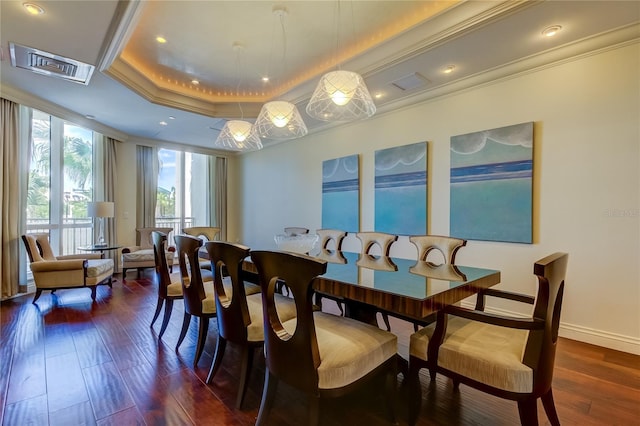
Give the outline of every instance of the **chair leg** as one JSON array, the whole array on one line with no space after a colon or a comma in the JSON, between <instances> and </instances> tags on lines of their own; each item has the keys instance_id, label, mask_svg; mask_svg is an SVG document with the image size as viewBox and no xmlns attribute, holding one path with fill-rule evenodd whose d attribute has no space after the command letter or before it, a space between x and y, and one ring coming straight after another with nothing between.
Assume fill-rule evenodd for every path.
<instances>
[{"instance_id":1,"label":"chair leg","mask_svg":"<svg viewBox=\"0 0 640 426\"><path fill-rule=\"evenodd\" d=\"M413 426L417 421L417 419L421 410L422 398L422 390L419 375L420 367L410 361L408 376L405 378L408 380L409 404L409 412L408 425Z\"/></svg>"},{"instance_id":2,"label":"chair leg","mask_svg":"<svg viewBox=\"0 0 640 426\"><path fill-rule=\"evenodd\" d=\"M127 270L128 269L124 268L122 270L122 277L123 281L126 281L126 276Z\"/></svg>"},{"instance_id":3,"label":"chair leg","mask_svg":"<svg viewBox=\"0 0 640 426\"><path fill-rule=\"evenodd\" d=\"M536 399L534 398L529 398L525 400L518 401L518 408L520 420L522 426L538 426L537 408Z\"/></svg>"},{"instance_id":4,"label":"chair leg","mask_svg":"<svg viewBox=\"0 0 640 426\"><path fill-rule=\"evenodd\" d=\"M193 364L194 370L197 366L197 364L202 354L207 335L209 323L209 317L199 317L199 330L195 357L194 355L194 360Z\"/></svg>"},{"instance_id":5,"label":"chair leg","mask_svg":"<svg viewBox=\"0 0 640 426\"><path fill-rule=\"evenodd\" d=\"M183 323L180 335L177 343L175 349L177 352L179 347L183 341L185 337L189 327L191 319L191 315L185 312L183 319Z\"/></svg>"},{"instance_id":6,"label":"chair leg","mask_svg":"<svg viewBox=\"0 0 640 426\"><path fill-rule=\"evenodd\" d=\"M319 395L309 395L309 418L308 422L309 426L317 426L319 423L320 403L320 399Z\"/></svg>"},{"instance_id":7,"label":"chair leg","mask_svg":"<svg viewBox=\"0 0 640 426\"><path fill-rule=\"evenodd\" d=\"M264 425L268 416L274 401L278 383L278 379L270 373L268 369L265 369L265 378L261 402L257 419L255 425L258 426Z\"/></svg>"},{"instance_id":8,"label":"chair leg","mask_svg":"<svg viewBox=\"0 0 640 426\"><path fill-rule=\"evenodd\" d=\"M156 309L150 326L151 327L152 327L157 319L162 308L164 302L164 298L158 296Z\"/></svg>"},{"instance_id":9,"label":"chair leg","mask_svg":"<svg viewBox=\"0 0 640 426\"><path fill-rule=\"evenodd\" d=\"M90 286L91 292L91 298L94 302L96 299L96 294L97 286L93 285L95 286Z\"/></svg>"},{"instance_id":10,"label":"chair leg","mask_svg":"<svg viewBox=\"0 0 640 426\"><path fill-rule=\"evenodd\" d=\"M35 304L35 303L41 295L42 294L42 290L43 289L37 288L35 293L34 298L32 301L33 304Z\"/></svg>"},{"instance_id":11,"label":"chair leg","mask_svg":"<svg viewBox=\"0 0 640 426\"><path fill-rule=\"evenodd\" d=\"M173 303L173 299L167 299L165 302L165 310L161 327L159 334L159 339L161 339L167 327L172 313Z\"/></svg>"},{"instance_id":12,"label":"chair leg","mask_svg":"<svg viewBox=\"0 0 640 426\"><path fill-rule=\"evenodd\" d=\"M245 395L249 380L253 361L254 348L248 345L244 345L242 351L241 376L240 374L239 387L236 402L236 408L240 409Z\"/></svg>"},{"instance_id":13,"label":"chair leg","mask_svg":"<svg viewBox=\"0 0 640 426\"><path fill-rule=\"evenodd\" d=\"M336 301L336 303L340 312L340 315L343 316L344 316L344 310L342 306L342 305L343 304L338 301Z\"/></svg>"},{"instance_id":14,"label":"chair leg","mask_svg":"<svg viewBox=\"0 0 640 426\"><path fill-rule=\"evenodd\" d=\"M555 406L551 387L548 392L541 397L542 403L546 414L552 426L560 426L560 423Z\"/></svg>"},{"instance_id":15,"label":"chair leg","mask_svg":"<svg viewBox=\"0 0 640 426\"><path fill-rule=\"evenodd\" d=\"M210 384L215 376L222 362L224 355L227 341L219 335L217 340L215 352L211 367L206 380L206 384Z\"/></svg>"},{"instance_id":16,"label":"chair leg","mask_svg":"<svg viewBox=\"0 0 640 426\"><path fill-rule=\"evenodd\" d=\"M387 412L391 424L396 424L396 419L394 403L397 387L397 381L398 369L397 362L394 363L386 374L385 381L386 394Z\"/></svg>"}]
</instances>

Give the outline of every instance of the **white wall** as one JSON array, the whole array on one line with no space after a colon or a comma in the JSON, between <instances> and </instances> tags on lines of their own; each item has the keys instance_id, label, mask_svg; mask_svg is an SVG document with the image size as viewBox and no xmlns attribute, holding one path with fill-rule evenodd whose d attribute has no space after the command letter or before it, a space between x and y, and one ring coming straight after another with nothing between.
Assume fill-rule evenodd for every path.
<instances>
[{"instance_id":1,"label":"white wall","mask_svg":"<svg viewBox=\"0 0 640 426\"><path fill-rule=\"evenodd\" d=\"M242 242L254 248L274 248L273 235L282 232L283 226L305 226L312 229L321 228L321 161L353 154L361 154L361 230L373 230L374 154L376 150L423 141L429 141L429 233L449 234L449 141L451 136L534 120L535 244L521 244L472 241L458 255L458 263L493 268L503 271L501 287L534 294L533 261L556 251L567 251L570 256L560 335L640 354L640 123L640 46L635 44L582 58L389 113L244 155L237 160L237 167L231 168L230 213L238 221L229 230L229 240ZM415 249L404 238L391 254L409 258L415 257ZM494 305L507 310L516 308Z\"/></svg>"}]
</instances>

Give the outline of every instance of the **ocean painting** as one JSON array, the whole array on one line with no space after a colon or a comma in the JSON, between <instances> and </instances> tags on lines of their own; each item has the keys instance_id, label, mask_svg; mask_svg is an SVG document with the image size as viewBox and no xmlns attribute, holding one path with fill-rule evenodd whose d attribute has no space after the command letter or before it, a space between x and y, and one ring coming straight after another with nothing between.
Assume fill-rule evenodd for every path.
<instances>
[{"instance_id":1,"label":"ocean painting","mask_svg":"<svg viewBox=\"0 0 640 426\"><path fill-rule=\"evenodd\" d=\"M322 194L322 228L329 229L337 229L349 232L359 232L359 155L354 155L323 161Z\"/></svg>"},{"instance_id":2,"label":"ocean painting","mask_svg":"<svg viewBox=\"0 0 640 426\"><path fill-rule=\"evenodd\" d=\"M533 122L529 122L510 126L451 137L450 213L450 235L464 239L524 243L532 243L533 153Z\"/></svg>"},{"instance_id":3,"label":"ocean painting","mask_svg":"<svg viewBox=\"0 0 640 426\"><path fill-rule=\"evenodd\" d=\"M427 228L427 145L425 141L413 144L375 151L375 231L401 235L426 234Z\"/></svg>"}]
</instances>

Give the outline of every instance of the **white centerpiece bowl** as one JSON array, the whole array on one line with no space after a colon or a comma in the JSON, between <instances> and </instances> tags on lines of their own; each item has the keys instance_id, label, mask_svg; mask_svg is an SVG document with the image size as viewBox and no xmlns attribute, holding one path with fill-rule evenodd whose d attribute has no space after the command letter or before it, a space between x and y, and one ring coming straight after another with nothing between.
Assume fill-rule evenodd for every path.
<instances>
[{"instance_id":1,"label":"white centerpiece bowl","mask_svg":"<svg viewBox=\"0 0 640 426\"><path fill-rule=\"evenodd\" d=\"M291 235L279 234L274 237L278 249L291 252L305 254L309 253L313 248L319 238L317 234L305 234Z\"/></svg>"}]
</instances>

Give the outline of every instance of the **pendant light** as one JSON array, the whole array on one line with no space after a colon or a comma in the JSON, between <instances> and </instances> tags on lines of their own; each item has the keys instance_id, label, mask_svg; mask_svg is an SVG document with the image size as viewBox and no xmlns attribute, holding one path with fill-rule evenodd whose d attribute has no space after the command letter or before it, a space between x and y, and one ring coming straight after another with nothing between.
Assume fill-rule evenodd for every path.
<instances>
[{"instance_id":1,"label":"pendant light","mask_svg":"<svg viewBox=\"0 0 640 426\"><path fill-rule=\"evenodd\" d=\"M253 126L251 122L240 120L231 120L226 122L223 128L216 139L215 145L222 148L245 151L256 150L262 149L263 146L260 138L253 128Z\"/></svg>"},{"instance_id":2,"label":"pendant light","mask_svg":"<svg viewBox=\"0 0 640 426\"><path fill-rule=\"evenodd\" d=\"M243 151L259 150L263 148L261 140L254 128L252 123L242 120L243 113L241 104L239 101L241 116L241 120L231 120L227 121L218 136L215 142L216 146L222 148ZM239 55L243 48L241 44L236 42L232 45L236 53L236 75L240 75L239 70ZM241 80L239 80L236 89L236 93L239 89Z\"/></svg>"},{"instance_id":3,"label":"pendant light","mask_svg":"<svg viewBox=\"0 0 640 426\"><path fill-rule=\"evenodd\" d=\"M351 121L370 117L375 114L376 108L368 89L361 75L355 72L338 69L339 70L329 72L322 76L306 108L306 112L311 116L321 121ZM340 24L339 20L340 14L340 4L338 0L338 29ZM339 44L339 30L337 38Z\"/></svg>"},{"instance_id":4,"label":"pendant light","mask_svg":"<svg viewBox=\"0 0 640 426\"><path fill-rule=\"evenodd\" d=\"M307 128L295 104L282 100L277 100L265 103L262 108L254 126L259 136L264 138L286 140L301 137L308 133ZM283 55L281 63L285 66L286 48L286 35L284 25L284 18L287 14L287 7L275 5L273 9L273 14L279 17L282 30L283 48Z\"/></svg>"}]
</instances>

